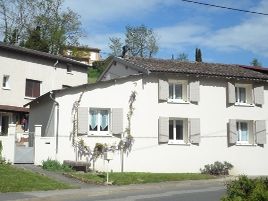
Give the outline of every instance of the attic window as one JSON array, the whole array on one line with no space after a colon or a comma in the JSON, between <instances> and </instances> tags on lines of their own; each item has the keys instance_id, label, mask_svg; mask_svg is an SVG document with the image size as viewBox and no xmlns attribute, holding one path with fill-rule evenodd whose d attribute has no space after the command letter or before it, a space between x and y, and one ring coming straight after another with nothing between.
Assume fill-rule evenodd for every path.
<instances>
[{"instance_id":1,"label":"attic window","mask_svg":"<svg viewBox=\"0 0 268 201\"><path fill-rule=\"evenodd\" d=\"M66 65L67 73L72 73L72 65L70 64L68 64Z\"/></svg>"}]
</instances>

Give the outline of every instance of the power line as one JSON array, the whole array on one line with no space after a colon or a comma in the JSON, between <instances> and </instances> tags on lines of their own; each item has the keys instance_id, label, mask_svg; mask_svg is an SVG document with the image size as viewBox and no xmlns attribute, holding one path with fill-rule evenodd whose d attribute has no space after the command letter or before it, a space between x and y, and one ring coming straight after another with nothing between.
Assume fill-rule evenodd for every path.
<instances>
[{"instance_id":1,"label":"power line","mask_svg":"<svg viewBox=\"0 0 268 201\"><path fill-rule=\"evenodd\" d=\"M268 14L268 13L264 13L260 12L252 11L240 9L230 7L215 5L216 4L212 4L200 2L189 0L182 0L180 1L191 3L202 5L207 6L219 8L231 10L236 11L248 13L254 14L263 15L267 16Z\"/></svg>"}]
</instances>

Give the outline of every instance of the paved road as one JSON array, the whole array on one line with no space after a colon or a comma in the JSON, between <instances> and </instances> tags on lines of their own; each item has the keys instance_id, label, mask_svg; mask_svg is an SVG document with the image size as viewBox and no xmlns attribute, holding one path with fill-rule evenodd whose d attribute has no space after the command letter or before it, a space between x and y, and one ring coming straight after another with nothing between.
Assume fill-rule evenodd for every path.
<instances>
[{"instance_id":1,"label":"paved road","mask_svg":"<svg viewBox=\"0 0 268 201\"><path fill-rule=\"evenodd\" d=\"M122 186L104 186L94 187L79 189L74 189L58 191L27 192L17 193L6 193L0 194L0 200L3 201L9 200L38 201L50 200L51 201L165 201L213 201L219 201L221 196L224 194L225 190L224 184L226 181L226 179L218 179L216 180L190 181L176 182L170 182L155 184L134 185Z\"/></svg>"}]
</instances>

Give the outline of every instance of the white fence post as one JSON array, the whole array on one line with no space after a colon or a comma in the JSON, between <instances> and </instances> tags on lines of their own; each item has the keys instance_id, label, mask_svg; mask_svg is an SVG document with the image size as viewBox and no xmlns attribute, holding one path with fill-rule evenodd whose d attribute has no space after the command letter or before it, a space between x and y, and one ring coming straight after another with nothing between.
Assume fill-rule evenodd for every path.
<instances>
[{"instance_id":1,"label":"white fence post","mask_svg":"<svg viewBox=\"0 0 268 201\"><path fill-rule=\"evenodd\" d=\"M16 124L9 124L8 131L8 135L14 135L15 137L16 131Z\"/></svg>"},{"instance_id":2,"label":"white fence post","mask_svg":"<svg viewBox=\"0 0 268 201\"><path fill-rule=\"evenodd\" d=\"M40 159L40 155L41 155L40 151L44 151L45 150L41 150L38 148L39 146L41 135L42 129L42 125L35 125L34 128L35 128L34 131L34 164L39 165L41 164L41 160L43 159Z\"/></svg>"}]
</instances>

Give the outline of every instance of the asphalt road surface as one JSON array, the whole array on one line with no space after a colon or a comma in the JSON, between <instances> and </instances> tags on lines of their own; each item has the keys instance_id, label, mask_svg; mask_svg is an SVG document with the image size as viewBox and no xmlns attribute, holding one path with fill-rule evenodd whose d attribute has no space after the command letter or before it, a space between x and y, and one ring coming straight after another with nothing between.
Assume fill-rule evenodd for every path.
<instances>
[{"instance_id":1,"label":"asphalt road surface","mask_svg":"<svg viewBox=\"0 0 268 201\"><path fill-rule=\"evenodd\" d=\"M27 201L219 201L226 191L225 188L226 179L220 179L216 180L191 181L175 182L170 182L154 184L126 185L128 186L92 186L88 188L80 189L73 189L57 191L24 192L12 193L0 193L0 201L14 200Z\"/></svg>"}]
</instances>

